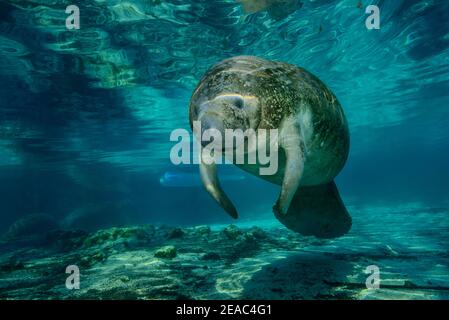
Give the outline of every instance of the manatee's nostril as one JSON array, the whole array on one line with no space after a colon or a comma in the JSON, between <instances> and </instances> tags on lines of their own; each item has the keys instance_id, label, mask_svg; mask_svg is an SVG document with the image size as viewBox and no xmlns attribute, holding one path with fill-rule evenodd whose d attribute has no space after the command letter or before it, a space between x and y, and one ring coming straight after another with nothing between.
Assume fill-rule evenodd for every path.
<instances>
[{"instance_id":1,"label":"manatee's nostril","mask_svg":"<svg viewBox=\"0 0 449 320\"><path fill-rule=\"evenodd\" d=\"M201 121L201 129L202 133L203 133L208 130L214 130L223 131L223 126L224 128L223 121L215 117L206 117L208 118L203 118Z\"/></svg>"},{"instance_id":2,"label":"manatee's nostril","mask_svg":"<svg viewBox=\"0 0 449 320\"><path fill-rule=\"evenodd\" d=\"M210 122L203 121L201 124L202 134L207 130L208 130L212 127L211 126Z\"/></svg>"},{"instance_id":3,"label":"manatee's nostril","mask_svg":"<svg viewBox=\"0 0 449 320\"><path fill-rule=\"evenodd\" d=\"M204 136L205 132L211 129L213 129L213 125L208 121L202 121L201 124L201 132L202 136Z\"/></svg>"},{"instance_id":4,"label":"manatee's nostril","mask_svg":"<svg viewBox=\"0 0 449 320\"><path fill-rule=\"evenodd\" d=\"M216 138L217 138L217 134L222 134L224 130L223 129L223 122L219 119L215 117L209 116L201 118L201 144L204 146L208 145L211 142Z\"/></svg>"},{"instance_id":5,"label":"manatee's nostril","mask_svg":"<svg viewBox=\"0 0 449 320\"><path fill-rule=\"evenodd\" d=\"M205 135L204 133L208 130L211 129L211 126L209 122L202 122L201 125L201 144L204 148L208 143L209 145L209 141L208 141L202 138L206 136Z\"/></svg>"}]
</instances>

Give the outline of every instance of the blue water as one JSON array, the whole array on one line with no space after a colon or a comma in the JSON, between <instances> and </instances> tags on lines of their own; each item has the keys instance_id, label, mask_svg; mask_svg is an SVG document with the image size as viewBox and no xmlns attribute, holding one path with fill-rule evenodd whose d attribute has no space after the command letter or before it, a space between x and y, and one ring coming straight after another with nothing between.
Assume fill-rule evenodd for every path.
<instances>
[{"instance_id":1,"label":"blue water","mask_svg":"<svg viewBox=\"0 0 449 320\"><path fill-rule=\"evenodd\" d=\"M213 201L195 178L197 166L174 166L170 161L170 132L177 128L188 128L188 103L193 90L206 69L223 59L238 55L253 55L303 66L323 80L339 99L348 119L351 135L351 148L349 160L337 180L341 195L347 206L380 206L390 208L449 207L449 2L440 0L375 0L369 1L345 0L341 1L307 0L295 11L275 20L266 10L246 15L241 4L233 0L103 1L90 0L79 3L82 27L78 30L65 30L67 0L1 0L0 8L0 234L19 218L38 213L50 216L58 223L69 228L96 229L114 225L153 223L182 225L230 223L231 219ZM271 208L278 194L278 187L246 174L229 165L221 170L231 177L222 183L239 210L241 221L254 223L272 218ZM377 4L381 10L381 30L366 30L364 8L369 4ZM176 178L169 183L162 183L161 179L167 172Z\"/></svg>"}]
</instances>

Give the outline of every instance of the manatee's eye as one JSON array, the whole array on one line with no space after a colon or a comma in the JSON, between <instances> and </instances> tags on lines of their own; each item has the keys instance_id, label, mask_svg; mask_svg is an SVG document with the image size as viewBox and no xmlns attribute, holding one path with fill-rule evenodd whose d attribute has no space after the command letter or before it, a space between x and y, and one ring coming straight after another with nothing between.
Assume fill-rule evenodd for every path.
<instances>
[{"instance_id":1,"label":"manatee's eye","mask_svg":"<svg viewBox=\"0 0 449 320\"><path fill-rule=\"evenodd\" d=\"M235 100L233 102L234 106L238 108L239 109L243 109L244 107L244 102L243 98L239 96L235 96Z\"/></svg>"},{"instance_id":2,"label":"manatee's eye","mask_svg":"<svg viewBox=\"0 0 449 320\"><path fill-rule=\"evenodd\" d=\"M238 95L231 94L227 94L225 95L219 96L213 100L220 103L224 106L229 107L234 107L238 109L243 109L245 106L245 102L242 96Z\"/></svg>"}]
</instances>

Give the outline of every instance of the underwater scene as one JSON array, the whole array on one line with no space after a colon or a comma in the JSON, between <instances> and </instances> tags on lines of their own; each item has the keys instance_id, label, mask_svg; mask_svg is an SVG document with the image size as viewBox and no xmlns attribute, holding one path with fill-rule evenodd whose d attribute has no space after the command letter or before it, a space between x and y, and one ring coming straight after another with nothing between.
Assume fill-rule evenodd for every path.
<instances>
[{"instance_id":1,"label":"underwater scene","mask_svg":"<svg viewBox=\"0 0 449 320\"><path fill-rule=\"evenodd\" d=\"M449 299L449 1L439 0L0 0L0 300L102 299L175 300L266 300L394 300Z\"/></svg>"}]
</instances>

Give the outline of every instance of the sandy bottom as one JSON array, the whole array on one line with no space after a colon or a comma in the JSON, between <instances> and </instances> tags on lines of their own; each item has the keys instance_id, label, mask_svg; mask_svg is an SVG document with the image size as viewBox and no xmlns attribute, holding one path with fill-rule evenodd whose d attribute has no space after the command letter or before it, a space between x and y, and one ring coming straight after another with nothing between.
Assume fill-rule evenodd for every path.
<instances>
[{"instance_id":1,"label":"sandy bottom","mask_svg":"<svg viewBox=\"0 0 449 320\"><path fill-rule=\"evenodd\" d=\"M374 208L350 207L354 225L349 235L335 240L320 240L294 234L275 222L259 223L257 227L244 225L199 226L184 228L148 225L106 229L91 233L80 231L53 231L44 236L18 237L0 242L0 299L449 299L449 209L407 206L399 208ZM80 289L70 290L66 288L66 268L70 265L77 265L80 271ZM366 272L367 266L378 266L380 273L380 287L367 289L366 282L370 274Z\"/></svg>"}]
</instances>

